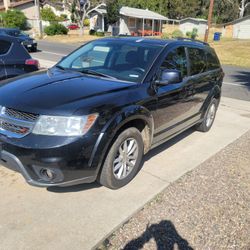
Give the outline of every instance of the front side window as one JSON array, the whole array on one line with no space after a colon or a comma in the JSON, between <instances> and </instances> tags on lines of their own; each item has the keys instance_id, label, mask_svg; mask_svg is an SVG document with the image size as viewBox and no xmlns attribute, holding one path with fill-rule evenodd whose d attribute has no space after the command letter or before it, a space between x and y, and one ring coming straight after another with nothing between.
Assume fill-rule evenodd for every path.
<instances>
[{"instance_id":1,"label":"front side window","mask_svg":"<svg viewBox=\"0 0 250 250\"><path fill-rule=\"evenodd\" d=\"M194 75L202 73L206 71L206 57L205 53L202 49L194 48L188 48L190 64L190 71L191 75Z\"/></svg>"},{"instance_id":2,"label":"front side window","mask_svg":"<svg viewBox=\"0 0 250 250\"><path fill-rule=\"evenodd\" d=\"M184 47L181 47L177 48L168 53L168 54L163 63L161 66L161 68L162 70L167 69L172 69L180 71L183 78L187 76L188 75L187 68L187 59L185 49Z\"/></svg>"},{"instance_id":3,"label":"front side window","mask_svg":"<svg viewBox=\"0 0 250 250\"><path fill-rule=\"evenodd\" d=\"M115 40L101 41L93 41L80 48L65 58L57 65L61 68L73 70L85 73L88 71L93 73L93 71L101 75L114 78L121 80L135 82L140 82L146 74L149 68L162 49L161 46L130 41L129 42L122 40Z\"/></svg>"},{"instance_id":4,"label":"front side window","mask_svg":"<svg viewBox=\"0 0 250 250\"><path fill-rule=\"evenodd\" d=\"M3 40L0 40L0 55L6 54L9 50L11 46L11 43Z\"/></svg>"}]
</instances>

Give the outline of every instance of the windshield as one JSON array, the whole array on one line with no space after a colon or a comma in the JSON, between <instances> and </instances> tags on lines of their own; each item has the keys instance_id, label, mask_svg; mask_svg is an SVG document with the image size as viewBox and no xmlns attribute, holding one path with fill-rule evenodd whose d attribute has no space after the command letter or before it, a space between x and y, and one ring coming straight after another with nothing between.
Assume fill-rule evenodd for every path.
<instances>
[{"instance_id":1,"label":"windshield","mask_svg":"<svg viewBox=\"0 0 250 250\"><path fill-rule=\"evenodd\" d=\"M153 61L162 49L162 47L160 46L149 44L144 44L140 42L132 41L126 41L117 39L117 40L102 41L100 40L91 42L80 48L65 58L57 65L61 68L73 70L88 74L99 76L114 78L125 81L136 82L140 82L147 72Z\"/></svg>"}]
</instances>

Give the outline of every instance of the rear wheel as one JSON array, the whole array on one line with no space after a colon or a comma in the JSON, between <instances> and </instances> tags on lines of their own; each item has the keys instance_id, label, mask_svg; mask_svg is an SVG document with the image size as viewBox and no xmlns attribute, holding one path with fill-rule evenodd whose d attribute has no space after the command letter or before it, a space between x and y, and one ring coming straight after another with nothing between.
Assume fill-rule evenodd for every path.
<instances>
[{"instance_id":1,"label":"rear wheel","mask_svg":"<svg viewBox=\"0 0 250 250\"><path fill-rule=\"evenodd\" d=\"M203 120L202 123L198 124L196 127L197 130L202 132L206 132L210 130L212 126L215 119L216 114L218 106L218 100L214 98L213 98L209 106L208 107Z\"/></svg>"},{"instance_id":2,"label":"rear wheel","mask_svg":"<svg viewBox=\"0 0 250 250\"><path fill-rule=\"evenodd\" d=\"M100 184L109 188L113 189L117 189L122 187L129 183L136 175L138 173L143 155L144 150L144 146L141 134L139 130L135 128L128 128L121 133L117 138L111 147L108 153L103 166L99 179Z\"/></svg>"}]
</instances>

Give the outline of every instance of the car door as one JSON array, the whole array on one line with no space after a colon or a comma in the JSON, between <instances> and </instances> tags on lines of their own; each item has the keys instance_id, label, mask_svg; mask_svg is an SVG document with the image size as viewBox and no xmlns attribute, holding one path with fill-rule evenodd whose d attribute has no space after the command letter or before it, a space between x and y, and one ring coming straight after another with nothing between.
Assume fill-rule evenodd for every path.
<instances>
[{"instance_id":1,"label":"car door","mask_svg":"<svg viewBox=\"0 0 250 250\"><path fill-rule=\"evenodd\" d=\"M208 70L207 69L207 58L205 50L201 48L194 46L188 46L187 50L188 50L189 63L190 67L190 82L194 88L193 91L193 100L195 104L192 111L193 113L200 114L203 104L207 97L213 85L211 84L212 80L211 78L212 76Z\"/></svg>"},{"instance_id":2,"label":"car door","mask_svg":"<svg viewBox=\"0 0 250 250\"><path fill-rule=\"evenodd\" d=\"M160 67L160 71L165 69L172 70L177 70L181 72L182 80L180 83L170 84L163 86L157 86L157 118L155 121L155 128L154 143L164 140L169 137L172 136L191 124L199 118L194 117L193 107L195 104L193 97L193 91L194 89L193 82L190 78L188 72L188 66L187 51L184 46L179 46L172 49L167 53L165 58Z\"/></svg>"}]
</instances>

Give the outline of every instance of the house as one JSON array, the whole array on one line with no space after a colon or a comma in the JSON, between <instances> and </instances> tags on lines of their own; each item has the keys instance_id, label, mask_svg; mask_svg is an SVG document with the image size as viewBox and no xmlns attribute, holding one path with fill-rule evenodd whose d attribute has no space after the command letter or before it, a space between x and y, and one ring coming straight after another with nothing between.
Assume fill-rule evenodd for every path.
<instances>
[{"instance_id":1,"label":"house","mask_svg":"<svg viewBox=\"0 0 250 250\"><path fill-rule=\"evenodd\" d=\"M65 4L65 1L46 1L44 5L41 7L46 8L51 8L54 13L58 16L63 15L61 14L67 15L68 19L69 17L70 19L71 13L69 9Z\"/></svg>"},{"instance_id":2,"label":"house","mask_svg":"<svg viewBox=\"0 0 250 250\"><path fill-rule=\"evenodd\" d=\"M162 31L162 23L168 20L167 18L159 14L154 12L147 9L146 10L142 9L127 7L122 7L120 10L120 19L118 23L113 27L113 35L139 35L143 36L148 35L152 36L155 35L160 35ZM106 4L101 4L88 12L90 19L90 29L106 31L108 30L108 27L106 17Z\"/></svg>"},{"instance_id":3,"label":"house","mask_svg":"<svg viewBox=\"0 0 250 250\"><path fill-rule=\"evenodd\" d=\"M250 15L249 15L242 18L238 19L234 21L230 24L228 24L229 26L232 25L233 27L233 38L244 39L250 39Z\"/></svg>"},{"instance_id":4,"label":"house","mask_svg":"<svg viewBox=\"0 0 250 250\"><path fill-rule=\"evenodd\" d=\"M10 9L18 9L22 11L28 19L35 19L36 17L36 9L33 0L0 0L0 11L4 11Z\"/></svg>"},{"instance_id":5,"label":"house","mask_svg":"<svg viewBox=\"0 0 250 250\"><path fill-rule=\"evenodd\" d=\"M191 32L194 28L197 28L198 32L198 35L201 36L205 35L207 27L207 20L203 19L195 18L189 18L191 17L180 20L180 25L179 27L181 31L182 31L185 36L187 32Z\"/></svg>"},{"instance_id":6,"label":"house","mask_svg":"<svg viewBox=\"0 0 250 250\"><path fill-rule=\"evenodd\" d=\"M103 3L96 6L96 7L92 9L87 13L90 18L90 30L96 30L107 31L107 24L106 15L107 13L106 8L106 4Z\"/></svg>"}]
</instances>

